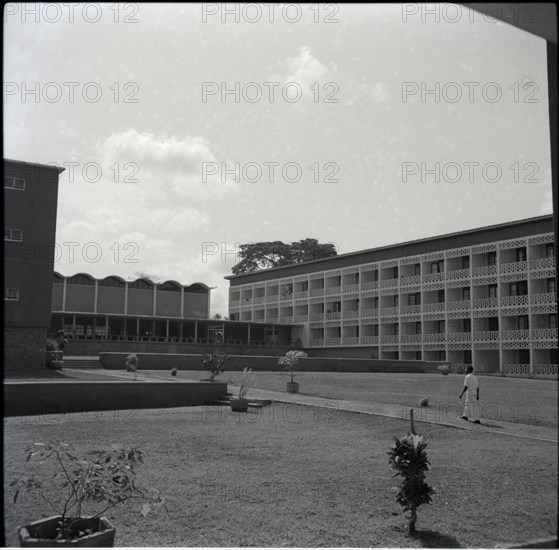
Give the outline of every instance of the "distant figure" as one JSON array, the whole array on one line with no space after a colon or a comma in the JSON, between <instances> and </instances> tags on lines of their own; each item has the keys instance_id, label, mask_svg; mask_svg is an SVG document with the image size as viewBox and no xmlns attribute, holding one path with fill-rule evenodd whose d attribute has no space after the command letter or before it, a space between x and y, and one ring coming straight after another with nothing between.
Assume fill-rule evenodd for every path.
<instances>
[{"instance_id":1,"label":"distant figure","mask_svg":"<svg viewBox=\"0 0 559 550\"><path fill-rule=\"evenodd\" d=\"M467 391L464 412L461 418L467 421L472 418L474 423L480 424L479 415L479 385L477 377L473 373L473 366L468 366L466 370L466 374L464 382L464 387L459 397L461 399L463 394Z\"/></svg>"}]
</instances>

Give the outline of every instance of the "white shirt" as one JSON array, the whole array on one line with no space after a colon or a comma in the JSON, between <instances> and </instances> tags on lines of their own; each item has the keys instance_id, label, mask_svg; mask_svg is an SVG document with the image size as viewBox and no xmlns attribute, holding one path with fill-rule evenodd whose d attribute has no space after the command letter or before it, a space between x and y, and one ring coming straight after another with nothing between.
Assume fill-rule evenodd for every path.
<instances>
[{"instance_id":1,"label":"white shirt","mask_svg":"<svg viewBox=\"0 0 559 550\"><path fill-rule=\"evenodd\" d=\"M474 395L476 391L479 387L479 385L477 377L472 373L471 373L467 375L466 375L464 383L466 387L467 386L469 394Z\"/></svg>"}]
</instances>

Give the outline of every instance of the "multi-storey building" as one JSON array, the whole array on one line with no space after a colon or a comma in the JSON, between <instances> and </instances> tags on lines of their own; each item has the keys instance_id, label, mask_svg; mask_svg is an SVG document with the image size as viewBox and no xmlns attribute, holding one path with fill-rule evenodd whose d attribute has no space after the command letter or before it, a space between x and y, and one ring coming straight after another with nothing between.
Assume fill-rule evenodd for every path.
<instances>
[{"instance_id":1,"label":"multi-storey building","mask_svg":"<svg viewBox=\"0 0 559 550\"><path fill-rule=\"evenodd\" d=\"M54 253L59 175L65 169L52 166L5 159L4 164L4 329L4 370L11 371L23 368L44 366L46 336L51 316L52 278L54 266Z\"/></svg>"},{"instance_id":2,"label":"multi-storey building","mask_svg":"<svg viewBox=\"0 0 559 550\"><path fill-rule=\"evenodd\" d=\"M305 348L328 348L333 355L351 347L353 356L387 359L446 361L456 365L474 365L477 371L517 374L557 374L557 308L553 216L543 216L529 219L341 255L331 258L229 277L229 318L242 321L291 323L302 325L301 337Z\"/></svg>"}]
</instances>

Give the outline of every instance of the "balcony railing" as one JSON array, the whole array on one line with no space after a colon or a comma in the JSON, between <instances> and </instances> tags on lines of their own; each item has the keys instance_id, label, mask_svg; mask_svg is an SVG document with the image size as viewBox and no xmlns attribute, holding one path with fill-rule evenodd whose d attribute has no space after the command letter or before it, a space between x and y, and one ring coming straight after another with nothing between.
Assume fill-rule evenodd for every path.
<instances>
[{"instance_id":1,"label":"balcony railing","mask_svg":"<svg viewBox=\"0 0 559 550\"><path fill-rule=\"evenodd\" d=\"M450 301L446 303L446 309L450 311L459 310L467 310L471 308L471 301L469 300L465 300L461 301Z\"/></svg>"},{"instance_id":2,"label":"balcony railing","mask_svg":"<svg viewBox=\"0 0 559 550\"><path fill-rule=\"evenodd\" d=\"M359 337L342 337L342 345L358 345L359 343Z\"/></svg>"},{"instance_id":3,"label":"balcony railing","mask_svg":"<svg viewBox=\"0 0 559 550\"><path fill-rule=\"evenodd\" d=\"M343 314L343 318L346 319L351 319L358 318L359 316L359 311L357 310L353 310L349 311L344 311Z\"/></svg>"},{"instance_id":4,"label":"balcony railing","mask_svg":"<svg viewBox=\"0 0 559 550\"><path fill-rule=\"evenodd\" d=\"M555 266L555 258L543 258L541 259L537 259L529 261L530 268L531 270L548 269L553 269Z\"/></svg>"},{"instance_id":5,"label":"balcony railing","mask_svg":"<svg viewBox=\"0 0 559 550\"><path fill-rule=\"evenodd\" d=\"M361 282L361 291L377 289L379 285L378 281L369 281L365 282Z\"/></svg>"},{"instance_id":6,"label":"balcony railing","mask_svg":"<svg viewBox=\"0 0 559 550\"><path fill-rule=\"evenodd\" d=\"M324 346L324 339L320 338L318 339L311 339L309 343L310 347L320 347Z\"/></svg>"},{"instance_id":7,"label":"balcony railing","mask_svg":"<svg viewBox=\"0 0 559 550\"><path fill-rule=\"evenodd\" d=\"M474 341L483 342L487 342L496 341L500 340L500 331L475 331L473 337Z\"/></svg>"},{"instance_id":8,"label":"balcony railing","mask_svg":"<svg viewBox=\"0 0 559 550\"><path fill-rule=\"evenodd\" d=\"M384 307L386 308L381 308L380 313L380 315L384 317L389 316L397 316L399 313L399 307Z\"/></svg>"},{"instance_id":9,"label":"balcony railing","mask_svg":"<svg viewBox=\"0 0 559 550\"><path fill-rule=\"evenodd\" d=\"M469 269L460 269L458 270L447 271L446 274L446 279L448 280L452 280L469 279L470 277L470 273L471 273Z\"/></svg>"},{"instance_id":10,"label":"balcony railing","mask_svg":"<svg viewBox=\"0 0 559 550\"><path fill-rule=\"evenodd\" d=\"M278 295L276 294L272 295L267 295L266 298L266 303L275 302L279 301L278 300Z\"/></svg>"},{"instance_id":11,"label":"balcony railing","mask_svg":"<svg viewBox=\"0 0 559 550\"><path fill-rule=\"evenodd\" d=\"M332 312L324 314L325 321L326 320L337 320L341 318L341 312Z\"/></svg>"},{"instance_id":12,"label":"balcony railing","mask_svg":"<svg viewBox=\"0 0 559 550\"><path fill-rule=\"evenodd\" d=\"M293 317L291 316L283 316L279 317L279 322L282 323L292 323L293 321Z\"/></svg>"},{"instance_id":13,"label":"balcony railing","mask_svg":"<svg viewBox=\"0 0 559 550\"><path fill-rule=\"evenodd\" d=\"M472 333L470 332L454 332L450 333L447 333L447 340L450 342L470 342L472 339Z\"/></svg>"},{"instance_id":14,"label":"balcony railing","mask_svg":"<svg viewBox=\"0 0 559 550\"><path fill-rule=\"evenodd\" d=\"M499 267L499 273L509 273L522 272L528 270L528 264L527 260L522 262L501 263Z\"/></svg>"},{"instance_id":15,"label":"balcony railing","mask_svg":"<svg viewBox=\"0 0 559 550\"><path fill-rule=\"evenodd\" d=\"M422 334L405 334L400 337L400 341L403 343L411 343L422 342Z\"/></svg>"},{"instance_id":16,"label":"balcony railing","mask_svg":"<svg viewBox=\"0 0 559 550\"><path fill-rule=\"evenodd\" d=\"M295 300L299 299L303 299L308 298L309 294L309 292L307 291L296 291L294 294L294 298Z\"/></svg>"},{"instance_id":17,"label":"balcony railing","mask_svg":"<svg viewBox=\"0 0 559 550\"><path fill-rule=\"evenodd\" d=\"M437 312L444 311L445 309L445 304L446 303L443 302L439 303L427 303L423 304L422 309L423 313L430 312Z\"/></svg>"},{"instance_id":18,"label":"balcony railing","mask_svg":"<svg viewBox=\"0 0 559 550\"><path fill-rule=\"evenodd\" d=\"M349 285L344 285L342 288L344 294L351 293L355 293L359 292L359 284L353 284Z\"/></svg>"},{"instance_id":19,"label":"balcony railing","mask_svg":"<svg viewBox=\"0 0 559 550\"><path fill-rule=\"evenodd\" d=\"M309 320L310 322L317 321L323 321L324 319L324 313L311 313L309 316Z\"/></svg>"},{"instance_id":20,"label":"balcony railing","mask_svg":"<svg viewBox=\"0 0 559 550\"><path fill-rule=\"evenodd\" d=\"M361 310L360 315L361 319L368 318L374 318L378 317L378 312L379 312L378 308L371 308L369 309L365 309Z\"/></svg>"},{"instance_id":21,"label":"balcony railing","mask_svg":"<svg viewBox=\"0 0 559 550\"><path fill-rule=\"evenodd\" d=\"M318 289L313 289L309 290L309 296L312 297L319 296L323 296L324 294L324 289L322 288Z\"/></svg>"},{"instance_id":22,"label":"balcony railing","mask_svg":"<svg viewBox=\"0 0 559 550\"><path fill-rule=\"evenodd\" d=\"M474 309L478 309L493 308L498 307L498 299L496 298L484 298L480 299L477 299L473 301L473 307Z\"/></svg>"},{"instance_id":23,"label":"balcony railing","mask_svg":"<svg viewBox=\"0 0 559 550\"><path fill-rule=\"evenodd\" d=\"M308 322L310 319L308 314L303 314L305 315L296 315L293 317L293 321L296 323Z\"/></svg>"},{"instance_id":24,"label":"balcony railing","mask_svg":"<svg viewBox=\"0 0 559 550\"><path fill-rule=\"evenodd\" d=\"M548 328L546 329L536 329L532 330L532 340L557 340L558 336L558 329L552 329Z\"/></svg>"},{"instance_id":25,"label":"balcony railing","mask_svg":"<svg viewBox=\"0 0 559 550\"><path fill-rule=\"evenodd\" d=\"M382 288L397 287L398 285L398 281L400 281L396 278L391 278L393 279L388 279L380 281L380 287Z\"/></svg>"},{"instance_id":26,"label":"balcony railing","mask_svg":"<svg viewBox=\"0 0 559 550\"><path fill-rule=\"evenodd\" d=\"M324 339L324 345L327 346L337 346L341 345L341 338L335 338L329 337Z\"/></svg>"},{"instance_id":27,"label":"balcony railing","mask_svg":"<svg viewBox=\"0 0 559 550\"><path fill-rule=\"evenodd\" d=\"M446 333L425 333L427 334L423 334L423 341L426 342L442 342L440 343L446 342Z\"/></svg>"},{"instance_id":28,"label":"balcony railing","mask_svg":"<svg viewBox=\"0 0 559 550\"><path fill-rule=\"evenodd\" d=\"M555 304L557 300L556 293L543 293L539 294L531 294L531 304Z\"/></svg>"},{"instance_id":29,"label":"balcony railing","mask_svg":"<svg viewBox=\"0 0 559 550\"><path fill-rule=\"evenodd\" d=\"M253 300L253 304L260 304L265 302L265 296L260 296L258 297L254 297Z\"/></svg>"},{"instance_id":30,"label":"balcony railing","mask_svg":"<svg viewBox=\"0 0 559 550\"><path fill-rule=\"evenodd\" d=\"M445 273L443 272L441 273L432 273L423 275L422 278L423 283L430 283L434 282L443 281L445 280Z\"/></svg>"},{"instance_id":31,"label":"balcony railing","mask_svg":"<svg viewBox=\"0 0 559 550\"><path fill-rule=\"evenodd\" d=\"M495 265L492 265L488 266L474 267L472 270L472 276L475 277L479 277L492 275L496 275L497 273L497 266Z\"/></svg>"},{"instance_id":32,"label":"balcony railing","mask_svg":"<svg viewBox=\"0 0 559 550\"><path fill-rule=\"evenodd\" d=\"M400 306L400 313L406 315L404 314L409 314L420 313L421 311L421 305L408 305L404 306Z\"/></svg>"},{"instance_id":33,"label":"balcony railing","mask_svg":"<svg viewBox=\"0 0 559 550\"><path fill-rule=\"evenodd\" d=\"M239 307L240 305L240 300L229 300L229 303L230 307Z\"/></svg>"},{"instance_id":34,"label":"balcony railing","mask_svg":"<svg viewBox=\"0 0 559 550\"><path fill-rule=\"evenodd\" d=\"M328 287L324 289L324 294L327 295L335 295L340 294L341 290L341 288L340 286L337 286L333 287Z\"/></svg>"},{"instance_id":35,"label":"balcony railing","mask_svg":"<svg viewBox=\"0 0 559 550\"><path fill-rule=\"evenodd\" d=\"M399 343L399 335L384 335L380 337L380 342L383 344L395 344Z\"/></svg>"},{"instance_id":36,"label":"balcony railing","mask_svg":"<svg viewBox=\"0 0 559 550\"><path fill-rule=\"evenodd\" d=\"M501 333L501 339L509 341L525 341L529 340L530 336L530 330L502 330Z\"/></svg>"},{"instance_id":37,"label":"balcony railing","mask_svg":"<svg viewBox=\"0 0 559 550\"><path fill-rule=\"evenodd\" d=\"M361 336L360 340L361 344L376 345L378 345L379 340L379 336Z\"/></svg>"},{"instance_id":38,"label":"balcony railing","mask_svg":"<svg viewBox=\"0 0 559 550\"><path fill-rule=\"evenodd\" d=\"M416 285L420 284L422 278L418 275L415 276L406 276L401 278L400 283L401 286L405 286Z\"/></svg>"},{"instance_id":39,"label":"balcony railing","mask_svg":"<svg viewBox=\"0 0 559 550\"><path fill-rule=\"evenodd\" d=\"M528 305L528 295L522 295L520 296L506 296L500 298L500 304L502 307L513 306L517 306Z\"/></svg>"}]
</instances>

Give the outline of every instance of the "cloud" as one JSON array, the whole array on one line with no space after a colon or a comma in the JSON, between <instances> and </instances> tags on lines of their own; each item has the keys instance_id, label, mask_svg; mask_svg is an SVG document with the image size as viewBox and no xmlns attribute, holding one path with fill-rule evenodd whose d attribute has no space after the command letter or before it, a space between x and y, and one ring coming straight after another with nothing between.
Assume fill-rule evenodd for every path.
<instances>
[{"instance_id":1,"label":"cloud","mask_svg":"<svg viewBox=\"0 0 559 550\"><path fill-rule=\"evenodd\" d=\"M123 167L128 164L128 174L142 183L146 182L155 189L170 191L177 196L203 200L221 199L231 193L239 193L239 186L230 178L221 178L225 164L218 161L210 149L209 143L201 137L187 137L180 139L173 136L168 138L156 136L150 133L140 133L133 128L124 132L113 134L99 143L99 149L105 165L110 166L117 162ZM133 167L137 168L133 175ZM206 170L206 177L202 174Z\"/></svg>"}]
</instances>

